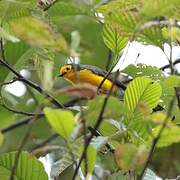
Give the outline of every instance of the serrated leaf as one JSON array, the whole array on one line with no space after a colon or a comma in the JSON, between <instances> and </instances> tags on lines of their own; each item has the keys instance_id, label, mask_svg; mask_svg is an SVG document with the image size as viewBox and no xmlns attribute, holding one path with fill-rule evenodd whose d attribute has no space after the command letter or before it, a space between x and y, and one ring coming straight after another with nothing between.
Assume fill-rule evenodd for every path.
<instances>
[{"instance_id":1,"label":"serrated leaf","mask_svg":"<svg viewBox=\"0 0 180 180\"><path fill-rule=\"evenodd\" d=\"M145 64L140 64L142 63L135 65L131 64L125 68L122 72L126 73L127 74L133 78L134 80L134 78L143 76L153 79L151 80L159 81L164 79L165 77L162 71L158 68L153 66L149 66Z\"/></svg>"},{"instance_id":2,"label":"serrated leaf","mask_svg":"<svg viewBox=\"0 0 180 180\"><path fill-rule=\"evenodd\" d=\"M18 180L22 179L31 180L48 180L48 177L41 162L39 161L33 156L25 152L22 152L20 155L17 167L16 168L15 174L16 178L14 179ZM8 153L2 154L0 156L0 167L2 167L6 169L7 170L11 170L14 164L15 159L16 155L17 152L10 152L12 153ZM6 170L5 174L6 177L7 171Z\"/></svg>"},{"instance_id":3,"label":"serrated leaf","mask_svg":"<svg viewBox=\"0 0 180 180\"><path fill-rule=\"evenodd\" d=\"M29 16L31 12L30 9L30 7L34 6L34 3L30 2L23 2L17 1L13 0L15 1L1 1L0 4L0 14L1 20L8 22L9 21L13 19L19 18L22 17Z\"/></svg>"},{"instance_id":4,"label":"serrated leaf","mask_svg":"<svg viewBox=\"0 0 180 180\"><path fill-rule=\"evenodd\" d=\"M75 124L74 117L71 111L60 110L48 108L44 108L44 112L47 119L49 123L55 131L65 139L68 140L69 136L70 137L73 130Z\"/></svg>"},{"instance_id":5,"label":"serrated leaf","mask_svg":"<svg viewBox=\"0 0 180 180\"><path fill-rule=\"evenodd\" d=\"M103 39L105 44L110 50L116 54L119 54L121 50L125 47L128 41L128 38L126 37L120 36L120 35L117 30L116 28L112 27L108 24L105 24L103 28Z\"/></svg>"},{"instance_id":6,"label":"serrated leaf","mask_svg":"<svg viewBox=\"0 0 180 180\"><path fill-rule=\"evenodd\" d=\"M155 25L157 26L151 26L147 28L146 28L140 32L139 37L136 39L138 40L145 44L148 44L155 45L161 48L162 50L165 42L166 43L167 42L166 37L165 39L162 33L162 27L159 25ZM143 25L146 26L146 23Z\"/></svg>"},{"instance_id":7,"label":"serrated leaf","mask_svg":"<svg viewBox=\"0 0 180 180\"><path fill-rule=\"evenodd\" d=\"M131 112L136 112L134 111L139 108L137 107L141 104L139 103L144 103L147 107L148 108L152 109L154 107L158 104L160 96L161 96L161 87L159 84L159 83L154 82L150 79L145 77L138 77L133 80L133 81L129 83L125 92L125 95L124 100L125 104Z\"/></svg>"},{"instance_id":8,"label":"serrated leaf","mask_svg":"<svg viewBox=\"0 0 180 180\"><path fill-rule=\"evenodd\" d=\"M128 108L131 113L127 114L127 118L128 118L126 126L127 125L129 129L132 133L132 138L134 143L139 144L139 142L144 142L148 136L149 135L147 127L148 122L144 120L144 117L150 114L152 110L152 108L156 107L159 102L160 97L161 93L161 87L158 83L154 82L150 79L145 77L137 77L131 82L129 84L125 92L125 95L124 100L125 104Z\"/></svg>"}]
</instances>

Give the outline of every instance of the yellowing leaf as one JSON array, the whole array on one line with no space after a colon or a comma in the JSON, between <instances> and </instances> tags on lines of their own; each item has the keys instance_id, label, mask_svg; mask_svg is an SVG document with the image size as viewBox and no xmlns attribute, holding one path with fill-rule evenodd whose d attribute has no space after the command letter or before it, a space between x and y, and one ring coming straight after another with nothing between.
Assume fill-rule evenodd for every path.
<instances>
[{"instance_id":1,"label":"yellowing leaf","mask_svg":"<svg viewBox=\"0 0 180 180\"><path fill-rule=\"evenodd\" d=\"M47 119L49 123L56 132L60 135L67 140L70 136L73 130L75 124L74 117L71 111L67 111L54 109L48 108L44 108L44 112Z\"/></svg>"},{"instance_id":2,"label":"yellowing leaf","mask_svg":"<svg viewBox=\"0 0 180 180\"><path fill-rule=\"evenodd\" d=\"M29 44L33 46L43 47L50 48L53 50L60 51L65 52L63 53L68 53L68 47L66 42L63 36L54 32L53 30L48 24L41 20L33 17L25 17L21 18L11 21L10 24L15 34L21 39L25 41Z\"/></svg>"},{"instance_id":3,"label":"yellowing leaf","mask_svg":"<svg viewBox=\"0 0 180 180\"><path fill-rule=\"evenodd\" d=\"M124 144L122 145L120 144L116 147L115 152L115 158L118 165L121 169L125 172L129 170L133 167L133 163L135 158L135 153L136 155L137 150L136 146L132 144Z\"/></svg>"}]
</instances>

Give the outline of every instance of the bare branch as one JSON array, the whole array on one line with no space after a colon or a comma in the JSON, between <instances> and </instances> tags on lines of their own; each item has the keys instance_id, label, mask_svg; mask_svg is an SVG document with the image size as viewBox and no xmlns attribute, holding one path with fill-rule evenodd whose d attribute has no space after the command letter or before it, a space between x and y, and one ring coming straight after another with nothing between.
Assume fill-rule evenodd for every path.
<instances>
[{"instance_id":1,"label":"bare branch","mask_svg":"<svg viewBox=\"0 0 180 180\"><path fill-rule=\"evenodd\" d=\"M11 112L18 114L20 114L28 116L42 115L44 114L42 113L38 114L32 113L21 111L16 110L11 108L4 104L1 104L2 107Z\"/></svg>"},{"instance_id":2,"label":"bare branch","mask_svg":"<svg viewBox=\"0 0 180 180\"><path fill-rule=\"evenodd\" d=\"M160 69L164 71L166 69L170 67L170 64L168 64L164 66L160 68ZM173 62L173 66L174 66L179 63L180 63L180 58L178 59L177 59Z\"/></svg>"},{"instance_id":3,"label":"bare branch","mask_svg":"<svg viewBox=\"0 0 180 180\"><path fill-rule=\"evenodd\" d=\"M21 81L25 83L35 89L40 93L44 95L46 98L50 99L50 102L56 106L60 108L64 108L64 106L60 103L53 97L50 95L38 85L33 83L32 81L26 79L14 69L2 59L0 59L0 62L8 69L16 75L19 79Z\"/></svg>"},{"instance_id":4,"label":"bare branch","mask_svg":"<svg viewBox=\"0 0 180 180\"><path fill-rule=\"evenodd\" d=\"M22 119L6 127L2 129L1 130L1 131L3 134L8 132L23 125L26 125L27 124L31 121L33 121L31 120L35 117L33 116L29 116L27 117ZM43 117L43 113L42 115L39 115L36 117L37 119Z\"/></svg>"},{"instance_id":5,"label":"bare branch","mask_svg":"<svg viewBox=\"0 0 180 180\"><path fill-rule=\"evenodd\" d=\"M37 145L30 150L30 151L33 155L35 151L36 153L36 150L41 148L45 146L50 142L57 138L59 135L56 133L52 135L42 142L41 144Z\"/></svg>"}]
</instances>

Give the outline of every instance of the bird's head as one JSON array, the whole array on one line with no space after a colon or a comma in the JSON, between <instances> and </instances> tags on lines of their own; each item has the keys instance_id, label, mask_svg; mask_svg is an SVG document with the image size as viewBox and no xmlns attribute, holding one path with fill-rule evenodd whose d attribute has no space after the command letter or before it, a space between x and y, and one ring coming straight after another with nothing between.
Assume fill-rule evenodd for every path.
<instances>
[{"instance_id":1,"label":"bird's head","mask_svg":"<svg viewBox=\"0 0 180 180\"><path fill-rule=\"evenodd\" d=\"M72 64L66 64L62 66L61 66L60 70L60 74L58 75L59 77L66 76L69 74L74 72L74 68Z\"/></svg>"}]
</instances>

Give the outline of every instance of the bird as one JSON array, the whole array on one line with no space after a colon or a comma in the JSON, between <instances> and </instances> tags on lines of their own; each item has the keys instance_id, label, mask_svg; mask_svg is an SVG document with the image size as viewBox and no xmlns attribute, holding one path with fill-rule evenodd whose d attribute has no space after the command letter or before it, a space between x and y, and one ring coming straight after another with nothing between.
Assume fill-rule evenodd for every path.
<instances>
[{"instance_id":1,"label":"bird","mask_svg":"<svg viewBox=\"0 0 180 180\"><path fill-rule=\"evenodd\" d=\"M105 78L108 73L107 71L100 68L92 65L74 64L65 64L61 66L59 72L58 77L63 77L72 84L84 83L88 83L98 88L104 79L103 85L102 83L101 88L101 92L106 93L110 90L113 83L114 82L115 89L120 88L124 90L126 89L126 86L118 80L114 78L111 73L105 80Z\"/></svg>"}]
</instances>

